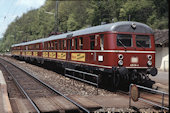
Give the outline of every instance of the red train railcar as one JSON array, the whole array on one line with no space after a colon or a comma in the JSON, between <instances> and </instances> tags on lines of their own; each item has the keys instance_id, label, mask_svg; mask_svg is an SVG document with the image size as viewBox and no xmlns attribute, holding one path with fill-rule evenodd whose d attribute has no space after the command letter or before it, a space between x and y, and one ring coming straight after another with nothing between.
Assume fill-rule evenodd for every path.
<instances>
[{"instance_id":1,"label":"red train railcar","mask_svg":"<svg viewBox=\"0 0 170 113\"><path fill-rule=\"evenodd\" d=\"M99 75L102 82L106 82L111 79L112 79L113 86L118 86L118 84L125 82L133 83L144 84L149 80L148 76L150 75L154 76L157 74L157 70L155 67L155 50L154 37L152 29L148 26L144 24L138 22L126 21L122 21L124 22L119 22L92 27L76 31L58 35L54 35L46 38L28 42L12 45L12 53L14 57L17 57L25 60L36 61L39 63L42 63L49 60L54 61L60 66L64 68L80 69L86 71L96 73Z\"/></svg>"}]
</instances>

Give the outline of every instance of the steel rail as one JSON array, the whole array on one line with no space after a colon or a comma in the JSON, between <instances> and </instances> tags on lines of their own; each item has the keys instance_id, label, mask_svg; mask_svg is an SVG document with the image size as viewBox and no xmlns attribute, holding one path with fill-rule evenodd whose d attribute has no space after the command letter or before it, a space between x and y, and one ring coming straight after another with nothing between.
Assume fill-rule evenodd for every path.
<instances>
[{"instance_id":1,"label":"steel rail","mask_svg":"<svg viewBox=\"0 0 170 113\"><path fill-rule=\"evenodd\" d=\"M15 83L22 92L30 102L37 112L38 113L40 113L40 111L36 105L28 95L24 90L20 84L18 82L13 75L8 69L5 65L0 62L0 63L5 69L12 77ZM1 58L1 60L2 60L2 59Z\"/></svg>"},{"instance_id":2,"label":"steel rail","mask_svg":"<svg viewBox=\"0 0 170 113\"><path fill-rule=\"evenodd\" d=\"M33 78L41 83L45 86L52 90L54 92L60 95L75 105L83 111L88 112L86 113L90 113L90 111L76 102L66 96L60 92L56 90L51 86L47 84L41 80L39 79L35 76L31 74L27 71L26 70L19 67L11 62L8 61L2 58L0 58L1 59L7 62L12 65L21 70L25 73L29 75Z\"/></svg>"}]
</instances>

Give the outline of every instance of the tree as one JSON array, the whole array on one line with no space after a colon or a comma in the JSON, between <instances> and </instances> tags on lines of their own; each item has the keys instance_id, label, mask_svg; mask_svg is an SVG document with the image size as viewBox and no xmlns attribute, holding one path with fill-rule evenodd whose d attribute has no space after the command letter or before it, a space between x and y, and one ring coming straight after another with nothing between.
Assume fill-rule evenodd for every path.
<instances>
[{"instance_id":1,"label":"tree","mask_svg":"<svg viewBox=\"0 0 170 113\"><path fill-rule=\"evenodd\" d=\"M168 0L94 0L86 1L88 0L74 1L70 0L66 1L59 1L58 10L59 32L65 32L77 30L91 26L101 25L101 22L111 23L113 18L115 22L116 21L127 21L130 15L132 21L136 21L144 23L150 25L154 29L163 29L168 28ZM6 31L3 36L3 39L0 40L0 51L2 51L10 48L11 44L18 43L25 41L37 39L41 38L46 37L52 32L54 32L55 26L55 19L54 15L50 15L44 12L55 13L55 5L56 7L55 1L51 0L47 0L43 6L38 9L29 11L21 16L16 18L8 27Z\"/></svg>"}]
</instances>

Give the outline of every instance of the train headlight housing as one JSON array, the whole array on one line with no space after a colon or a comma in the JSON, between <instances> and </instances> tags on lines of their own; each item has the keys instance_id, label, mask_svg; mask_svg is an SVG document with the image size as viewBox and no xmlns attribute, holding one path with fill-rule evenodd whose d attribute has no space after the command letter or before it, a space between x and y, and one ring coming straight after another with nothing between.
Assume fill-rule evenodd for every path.
<instances>
[{"instance_id":1,"label":"train headlight housing","mask_svg":"<svg viewBox=\"0 0 170 113\"><path fill-rule=\"evenodd\" d=\"M148 60L152 60L152 55L147 55Z\"/></svg>"},{"instance_id":2,"label":"train headlight housing","mask_svg":"<svg viewBox=\"0 0 170 113\"><path fill-rule=\"evenodd\" d=\"M118 63L121 67L123 64L123 60L119 60Z\"/></svg>"},{"instance_id":3,"label":"train headlight housing","mask_svg":"<svg viewBox=\"0 0 170 113\"><path fill-rule=\"evenodd\" d=\"M121 61L123 59L123 55L121 54L119 54L118 57Z\"/></svg>"},{"instance_id":4,"label":"train headlight housing","mask_svg":"<svg viewBox=\"0 0 170 113\"><path fill-rule=\"evenodd\" d=\"M148 61L147 63L149 67L150 66L152 65L152 61Z\"/></svg>"},{"instance_id":5,"label":"train headlight housing","mask_svg":"<svg viewBox=\"0 0 170 113\"><path fill-rule=\"evenodd\" d=\"M136 29L136 24L134 23L132 23L131 27L134 29Z\"/></svg>"}]
</instances>

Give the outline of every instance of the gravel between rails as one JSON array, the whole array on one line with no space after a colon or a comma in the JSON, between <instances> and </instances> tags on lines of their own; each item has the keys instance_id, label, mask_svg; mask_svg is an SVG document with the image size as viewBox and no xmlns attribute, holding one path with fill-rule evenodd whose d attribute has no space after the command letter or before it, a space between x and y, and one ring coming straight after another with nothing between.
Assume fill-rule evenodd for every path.
<instances>
[{"instance_id":1,"label":"gravel between rails","mask_svg":"<svg viewBox=\"0 0 170 113\"><path fill-rule=\"evenodd\" d=\"M26 61L22 61L16 60L12 58L6 57L2 57L5 59L13 63L14 63L20 67L21 67L29 72L29 73L34 74L34 75L48 84L49 84L57 90L58 90L64 94L67 95L75 95L88 96L92 96L96 95L96 87L71 79L62 75L58 74L55 72L39 67L38 66L27 63L24 62ZM97 110L93 113L99 113L103 112L107 113L118 112L136 112L138 111L128 108L104 108ZM160 108L159 110L158 110L151 108L142 108L137 110L139 111L137 112L161 112ZM98 95L111 95L116 93L112 92L102 89L99 88L98 91Z\"/></svg>"},{"instance_id":2,"label":"gravel between rails","mask_svg":"<svg viewBox=\"0 0 170 113\"><path fill-rule=\"evenodd\" d=\"M95 86L89 85L85 83L83 83L79 81L74 80L59 74L50 70L45 69L32 64L26 63L23 61L16 60L12 58L4 57L3 58L11 62L16 64L18 66L26 70L30 73L34 75L48 84L49 84L53 87L61 92L65 95L76 95L89 96L96 95L97 89ZM98 95L103 95L114 94L114 92L112 92L102 89L99 88L98 91Z\"/></svg>"}]
</instances>

